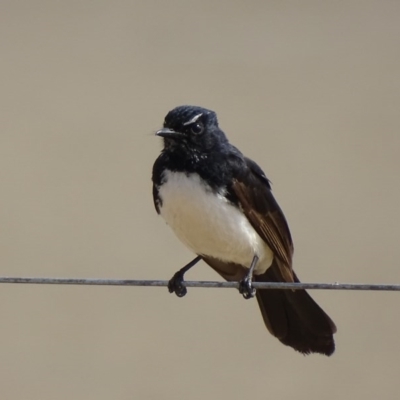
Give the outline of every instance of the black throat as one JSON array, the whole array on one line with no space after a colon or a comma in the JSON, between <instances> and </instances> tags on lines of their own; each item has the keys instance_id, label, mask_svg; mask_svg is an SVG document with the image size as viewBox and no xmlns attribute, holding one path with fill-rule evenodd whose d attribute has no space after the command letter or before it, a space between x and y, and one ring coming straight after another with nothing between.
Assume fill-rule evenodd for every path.
<instances>
[{"instance_id":1,"label":"black throat","mask_svg":"<svg viewBox=\"0 0 400 400\"><path fill-rule=\"evenodd\" d=\"M199 175L213 190L217 191L230 185L236 174L239 169L245 166L244 158L240 151L228 143L224 143L224 145L214 151L206 152L202 152L192 148L180 148L169 147L164 149L156 161L153 168L153 182L158 186L163 184L163 172L167 170L175 172L181 172L189 175L195 173Z\"/></svg>"}]
</instances>

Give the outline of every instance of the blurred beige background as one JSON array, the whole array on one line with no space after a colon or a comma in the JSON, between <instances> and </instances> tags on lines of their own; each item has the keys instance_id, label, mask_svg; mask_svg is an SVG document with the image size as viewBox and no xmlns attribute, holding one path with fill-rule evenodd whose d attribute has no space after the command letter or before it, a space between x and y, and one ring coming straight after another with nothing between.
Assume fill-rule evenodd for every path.
<instances>
[{"instance_id":1,"label":"blurred beige background","mask_svg":"<svg viewBox=\"0 0 400 400\"><path fill-rule=\"evenodd\" d=\"M0 222L0 276L32 276L166 279L192 258L154 211L151 194L151 167L162 146L153 135L170 109L185 102L214 109L232 142L260 164L274 184L274 192L289 221L295 241L295 268L303 281L379 283L400 283L398 252L400 234L399 189L400 147L400 3L395 1L143 1L2 1L0 5ZM399 293L312 291L313 295L338 324L337 351L330 359L318 355L305 357L282 345L266 332L255 300L246 302L233 290L192 289L184 300L168 294L166 288L84 287L0 285L0 399L193 399L398 399L400 340ZM191 279L213 280L219 278L203 264L187 276Z\"/></svg>"}]
</instances>

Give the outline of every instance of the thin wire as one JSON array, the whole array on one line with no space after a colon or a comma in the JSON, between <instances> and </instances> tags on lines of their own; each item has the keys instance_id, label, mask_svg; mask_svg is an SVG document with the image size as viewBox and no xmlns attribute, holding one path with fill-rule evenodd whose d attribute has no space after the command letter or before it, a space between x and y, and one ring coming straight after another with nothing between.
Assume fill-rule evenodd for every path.
<instances>
[{"instance_id":1,"label":"thin wire","mask_svg":"<svg viewBox=\"0 0 400 400\"><path fill-rule=\"evenodd\" d=\"M63 285L81 285L104 286L121 286L164 287L168 286L168 281L164 280L137 280L115 279L71 278L42 278L4 277L0 277L0 283L17 284L40 284ZM294 290L299 289L341 290L385 291L400 291L400 284L369 284L331 283L287 283L265 282L254 282L253 287L257 289L290 289ZM238 282L199 281L184 281L185 287L229 288L238 288Z\"/></svg>"}]
</instances>

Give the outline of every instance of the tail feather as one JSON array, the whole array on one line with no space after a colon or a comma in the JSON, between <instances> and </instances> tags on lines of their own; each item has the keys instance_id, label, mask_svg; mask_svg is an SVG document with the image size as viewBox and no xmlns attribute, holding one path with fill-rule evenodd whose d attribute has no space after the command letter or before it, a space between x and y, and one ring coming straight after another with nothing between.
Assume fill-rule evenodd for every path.
<instances>
[{"instance_id":1,"label":"tail feather","mask_svg":"<svg viewBox=\"0 0 400 400\"><path fill-rule=\"evenodd\" d=\"M305 290L257 290L257 298L265 324L272 335L276 336L283 344L287 345L304 354L319 353L330 356L335 351L335 346L333 335L336 331L336 326L330 318L309 295ZM277 265L273 264L264 274L254 276L255 281L260 282L280 282L284 281L280 275ZM294 274L295 282L299 282L298 277Z\"/></svg>"}]
</instances>

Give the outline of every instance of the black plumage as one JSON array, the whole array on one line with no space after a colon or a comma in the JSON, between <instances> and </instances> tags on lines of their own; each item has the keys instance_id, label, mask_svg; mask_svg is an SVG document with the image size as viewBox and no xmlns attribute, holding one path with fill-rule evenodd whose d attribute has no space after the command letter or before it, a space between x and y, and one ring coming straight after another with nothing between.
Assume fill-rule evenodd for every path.
<instances>
[{"instance_id":1,"label":"black plumage","mask_svg":"<svg viewBox=\"0 0 400 400\"><path fill-rule=\"evenodd\" d=\"M153 168L153 194L156 211L161 214L164 199L160 193L163 186L168 184L165 171L181 174L189 179L198 175L206 191L210 191L216 196L223 196L227 204L242 212L254 230L273 254L272 262L262 271L254 269L254 281L299 282L292 268L293 244L289 228L283 213L272 194L270 183L263 171L255 162L246 157L235 147L229 143L224 133L219 127L217 117L213 111L193 106L180 106L169 112L165 119L163 128L156 133L164 139L164 147ZM258 290L257 299L266 325L269 331L283 343L304 354L315 353L331 355L335 348L333 336L337 329L329 317L304 290ZM235 280L251 285L252 276L248 277L251 259L247 265L239 264L234 260L217 258L210 254L200 253L199 256L225 279L230 281ZM186 269L171 281L171 291L175 291L178 295L184 295L186 291L181 284ZM252 292L246 292L246 284L243 289L250 298ZM254 260L256 266L258 258Z\"/></svg>"}]
</instances>

